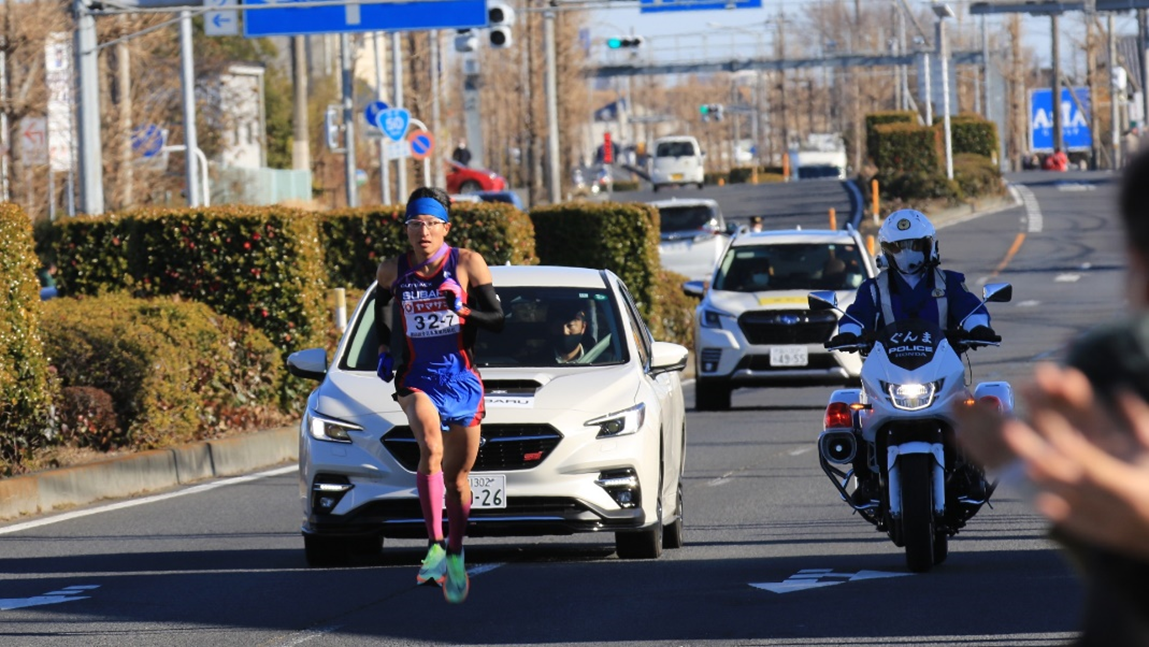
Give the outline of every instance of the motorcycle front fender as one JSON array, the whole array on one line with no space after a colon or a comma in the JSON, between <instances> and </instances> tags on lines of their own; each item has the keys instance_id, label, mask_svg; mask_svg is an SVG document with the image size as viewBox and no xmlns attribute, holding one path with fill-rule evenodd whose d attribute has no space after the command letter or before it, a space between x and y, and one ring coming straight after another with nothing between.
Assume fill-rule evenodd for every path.
<instances>
[{"instance_id":1,"label":"motorcycle front fender","mask_svg":"<svg viewBox=\"0 0 1149 647\"><path fill-rule=\"evenodd\" d=\"M895 445L891 445L887 448L888 492L889 508L891 516L895 518L900 518L902 513L902 486L898 464L899 456L913 454L932 454L934 458L933 483L932 487L935 514L941 515L945 512L945 477L944 473L945 457L945 447L940 443L931 443L923 441L911 441Z\"/></svg>"}]
</instances>

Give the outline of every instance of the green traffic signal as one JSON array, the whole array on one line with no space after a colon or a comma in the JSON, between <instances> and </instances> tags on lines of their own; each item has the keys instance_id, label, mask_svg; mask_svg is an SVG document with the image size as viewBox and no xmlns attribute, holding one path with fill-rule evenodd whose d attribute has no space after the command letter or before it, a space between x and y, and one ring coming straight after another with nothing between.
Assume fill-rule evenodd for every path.
<instances>
[{"instance_id":1,"label":"green traffic signal","mask_svg":"<svg viewBox=\"0 0 1149 647\"><path fill-rule=\"evenodd\" d=\"M700 105L699 110L700 110L700 114L705 115L709 114L710 110L710 106L707 104L702 104L704 105Z\"/></svg>"},{"instance_id":2,"label":"green traffic signal","mask_svg":"<svg viewBox=\"0 0 1149 647\"><path fill-rule=\"evenodd\" d=\"M607 43L608 47L612 49L617 49L622 47L622 38L608 38Z\"/></svg>"}]
</instances>

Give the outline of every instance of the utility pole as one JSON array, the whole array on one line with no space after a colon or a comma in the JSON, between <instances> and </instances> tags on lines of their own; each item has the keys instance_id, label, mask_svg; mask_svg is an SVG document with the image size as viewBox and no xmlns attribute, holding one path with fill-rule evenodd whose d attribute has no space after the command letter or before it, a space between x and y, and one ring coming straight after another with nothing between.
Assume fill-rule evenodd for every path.
<instances>
[{"instance_id":1,"label":"utility pole","mask_svg":"<svg viewBox=\"0 0 1149 647\"><path fill-rule=\"evenodd\" d=\"M1149 26L1146 21L1147 15L1147 10L1143 8L1137 10L1138 32L1139 36L1138 45L1138 57L1139 55L1142 74L1142 79L1139 79L1142 90L1142 123L1139 124L1143 129L1146 121L1149 120L1149 86L1146 85L1146 81L1149 80L1149 71L1145 68L1148 62L1146 54L1146 47L1149 46Z\"/></svg>"},{"instance_id":2,"label":"utility pole","mask_svg":"<svg viewBox=\"0 0 1149 647\"><path fill-rule=\"evenodd\" d=\"M130 207L134 201L132 146L132 125L131 74L129 49L126 41L122 41L116 46L117 70L118 82L120 91L119 102L120 152L121 170L123 181L122 207ZM126 24L126 15L121 15L118 20L122 26Z\"/></svg>"},{"instance_id":3,"label":"utility pole","mask_svg":"<svg viewBox=\"0 0 1149 647\"><path fill-rule=\"evenodd\" d=\"M548 199L553 204L559 202L560 198L559 149L559 137L557 99L557 72L555 38L555 11L544 11L544 40L546 76L546 103L548 134L547 141L547 159Z\"/></svg>"},{"instance_id":4,"label":"utility pole","mask_svg":"<svg viewBox=\"0 0 1149 647\"><path fill-rule=\"evenodd\" d=\"M1120 142L1120 135L1121 129L1118 99L1118 94L1121 90L1117 87L1115 71L1117 58L1117 47L1115 31L1115 22L1113 14L1109 12L1107 25L1108 37L1108 51L1110 90L1111 145L1114 170L1122 167L1124 161L1121 157Z\"/></svg>"},{"instance_id":5,"label":"utility pole","mask_svg":"<svg viewBox=\"0 0 1149 647\"><path fill-rule=\"evenodd\" d=\"M202 204L197 167L199 162L197 157L198 145L195 117L194 74L194 57L192 43L192 31L191 12L183 9L180 13L181 78L185 143L185 175L187 203L189 207L197 207ZM98 163L99 149L96 153Z\"/></svg>"},{"instance_id":6,"label":"utility pole","mask_svg":"<svg viewBox=\"0 0 1149 647\"><path fill-rule=\"evenodd\" d=\"M291 37L292 52L294 92L293 97L293 123L292 168L296 170L310 170L309 132L308 127L308 82L306 48L306 37L299 35Z\"/></svg>"},{"instance_id":7,"label":"utility pole","mask_svg":"<svg viewBox=\"0 0 1149 647\"><path fill-rule=\"evenodd\" d=\"M430 52L431 106L431 128L435 137L440 137L441 133L440 95L441 79L440 67L441 63L441 39L439 30L430 30ZM438 156L434 155L428 157L422 162L424 165L433 164L433 178L434 186L444 187L443 170L443 164L433 162Z\"/></svg>"},{"instance_id":8,"label":"utility pole","mask_svg":"<svg viewBox=\"0 0 1149 647\"><path fill-rule=\"evenodd\" d=\"M80 185L81 189L81 210L90 215L101 215L105 209L101 155L97 50L97 38L95 18L88 10L85 0L74 0L74 13L76 22L75 53L80 92L78 111Z\"/></svg>"},{"instance_id":9,"label":"utility pole","mask_svg":"<svg viewBox=\"0 0 1149 647\"><path fill-rule=\"evenodd\" d=\"M1025 109L1026 104L1024 95L1025 91L1021 53L1021 23L1019 14L1010 15L1009 25L1011 56L1010 91L1009 144L1008 151L1012 169L1016 171L1021 169L1021 156L1025 146L1023 139L1027 131Z\"/></svg>"},{"instance_id":10,"label":"utility pole","mask_svg":"<svg viewBox=\"0 0 1149 647\"><path fill-rule=\"evenodd\" d=\"M378 143L378 157L380 168L380 187L381 205L392 205L389 171L390 163L386 156L386 137L380 137ZM385 94L383 77L382 45L381 40L383 32L375 32L373 36L374 62L377 100L385 102Z\"/></svg>"},{"instance_id":11,"label":"utility pole","mask_svg":"<svg viewBox=\"0 0 1149 647\"><path fill-rule=\"evenodd\" d=\"M346 196L347 206L352 208L359 207L357 179L357 170L355 150L353 88L354 82L351 52L350 36L346 32L339 35L342 80L345 170L346 184Z\"/></svg>"},{"instance_id":12,"label":"utility pole","mask_svg":"<svg viewBox=\"0 0 1149 647\"><path fill-rule=\"evenodd\" d=\"M1097 52L1096 54L1097 40L1094 24L1097 15L1093 12L1086 12L1086 72L1091 101L1089 112L1089 118L1091 138L1091 159L1090 168L1095 169L1100 167L1102 156L1102 140L1099 111L1097 109L1099 93L1098 74L1096 68Z\"/></svg>"},{"instance_id":13,"label":"utility pole","mask_svg":"<svg viewBox=\"0 0 1149 647\"><path fill-rule=\"evenodd\" d=\"M393 98L392 108L404 108L403 78L402 63L401 41L400 32L391 32L392 66ZM396 161L397 169L397 186L398 198L399 202L405 202L409 193L407 183L406 160L402 158Z\"/></svg>"},{"instance_id":14,"label":"utility pole","mask_svg":"<svg viewBox=\"0 0 1149 647\"><path fill-rule=\"evenodd\" d=\"M1053 123L1053 145L1055 149L1063 147L1063 127L1061 113L1061 92L1062 84L1061 80L1059 16L1054 13L1051 17L1052 43L1052 101Z\"/></svg>"}]
</instances>

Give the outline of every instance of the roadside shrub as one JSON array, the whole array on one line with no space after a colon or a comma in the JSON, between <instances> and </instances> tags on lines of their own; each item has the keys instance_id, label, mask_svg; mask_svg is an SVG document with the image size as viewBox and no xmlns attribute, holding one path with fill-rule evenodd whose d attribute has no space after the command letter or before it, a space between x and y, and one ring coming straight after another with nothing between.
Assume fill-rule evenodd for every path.
<instances>
[{"instance_id":1,"label":"roadside shrub","mask_svg":"<svg viewBox=\"0 0 1149 647\"><path fill-rule=\"evenodd\" d=\"M967 153L963 153L954 156L954 178L964 196L969 197L995 196L1004 194L1005 190L1000 169L994 164L990 158L979 155Z\"/></svg>"},{"instance_id":2,"label":"roadside shrub","mask_svg":"<svg viewBox=\"0 0 1149 647\"><path fill-rule=\"evenodd\" d=\"M725 183L730 181L727 172L710 171L704 173L704 185L715 185L719 184L719 180L721 180Z\"/></svg>"},{"instance_id":3,"label":"roadside shrub","mask_svg":"<svg viewBox=\"0 0 1149 647\"><path fill-rule=\"evenodd\" d=\"M690 279L685 276L660 268L655 282L653 311L648 320L648 325L655 340L681 344L689 348L693 348L693 313L700 300L687 296L682 290L682 284Z\"/></svg>"},{"instance_id":4,"label":"roadside shrub","mask_svg":"<svg viewBox=\"0 0 1149 647\"><path fill-rule=\"evenodd\" d=\"M639 181L623 180L617 180L613 182L612 190L615 192L626 192L639 190L641 186Z\"/></svg>"},{"instance_id":5,"label":"roadside shrub","mask_svg":"<svg viewBox=\"0 0 1149 647\"><path fill-rule=\"evenodd\" d=\"M206 304L162 299L135 299L124 293L111 293L97 297L61 298L46 302L43 326L46 351L64 387L91 387L109 393L118 424L113 433L79 439L82 444L106 451L115 448L155 448L205 438L224 431L247 428L266 420L279 420L275 404L285 371L276 346L254 326L214 312Z\"/></svg>"},{"instance_id":6,"label":"roadside shrub","mask_svg":"<svg viewBox=\"0 0 1149 647\"><path fill-rule=\"evenodd\" d=\"M909 202L931 200L945 200L949 202L954 202L959 200L964 196L960 187L955 181L948 180L945 175L938 172L932 173L906 173L894 175L890 177L879 176L879 185L883 200L899 200L903 202Z\"/></svg>"},{"instance_id":7,"label":"roadside shrub","mask_svg":"<svg viewBox=\"0 0 1149 647\"><path fill-rule=\"evenodd\" d=\"M0 474L9 475L20 470L22 465L32 452L52 441L50 406L56 386L45 357L40 332L41 305L36 274L39 264L33 245L32 225L28 217L17 204L0 202L0 285L4 286L0 303L0 391L3 395L0 399Z\"/></svg>"},{"instance_id":8,"label":"roadside shrub","mask_svg":"<svg viewBox=\"0 0 1149 647\"><path fill-rule=\"evenodd\" d=\"M865 131L867 154L874 159L878 148L875 128L880 125L893 124L899 124L918 125L918 114L913 111L882 111L865 115Z\"/></svg>"},{"instance_id":9,"label":"roadside shrub","mask_svg":"<svg viewBox=\"0 0 1149 647\"><path fill-rule=\"evenodd\" d=\"M983 119L976 115L962 115L955 119L951 119L951 144L955 160L962 154L973 154L991 160L998 154L999 144L996 124Z\"/></svg>"},{"instance_id":10,"label":"roadside shrub","mask_svg":"<svg viewBox=\"0 0 1149 647\"><path fill-rule=\"evenodd\" d=\"M113 400L110 394L102 389L89 386L70 386L62 389L59 411L60 441L66 445L104 449L111 447L119 432L119 424Z\"/></svg>"},{"instance_id":11,"label":"roadside shrub","mask_svg":"<svg viewBox=\"0 0 1149 647\"><path fill-rule=\"evenodd\" d=\"M619 276L628 287L644 318L650 322L655 296L655 286L660 268L659 245L659 215L657 209L649 205L638 203L576 201L535 208L529 213L535 229L537 254L542 264L607 269Z\"/></svg>"},{"instance_id":12,"label":"roadside shrub","mask_svg":"<svg viewBox=\"0 0 1149 647\"><path fill-rule=\"evenodd\" d=\"M753 175L754 168L751 166L732 167L728 173L729 183L734 184L745 183L750 182Z\"/></svg>"},{"instance_id":13,"label":"roadside shrub","mask_svg":"<svg viewBox=\"0 0 1149 647\"><path fill-rule=\"evenodd\" d=\"M765 183L782 182L786 180L781 167L769 166L763 166L758 168L758 175L757 180L760 184ZM735 167L730 170L729 175L729 181L731 184L744 183L750 183L753 179L753 167Z\"/></svg>"},{"instance_id":14,"label":"roadside shrub","mask_svg":"<svg viewBox=\"0 0 1149 647\"><path fill-rule=\"evenodd\" d=\"M887 176L906 174L917 176L929 176L936 173L941 167L941 161L944 157L942 133L933 128L903 123L890 123L873 126L873 137L874 147L870 149L870 155L881 174Z\"/></svg>"},{"instance_id":15,"label":"roadside shrub","mask_svg":"<svg viewBox=\"0 0 1149 647\"><path fill-rule=\"evenodd\" d=\"M397 205L334 210L319 214L321 238L326 274L330 285L366 289L373 281L379 261L408 251L409 245L404 228L405 207ZM506 203L460 203L451 206L451 229L447 242L451 245L468 248L481 253L489 265L515 264L520 265L538 264L534 249L534 230L529 215Z\"/></svg>"}]
</instances>

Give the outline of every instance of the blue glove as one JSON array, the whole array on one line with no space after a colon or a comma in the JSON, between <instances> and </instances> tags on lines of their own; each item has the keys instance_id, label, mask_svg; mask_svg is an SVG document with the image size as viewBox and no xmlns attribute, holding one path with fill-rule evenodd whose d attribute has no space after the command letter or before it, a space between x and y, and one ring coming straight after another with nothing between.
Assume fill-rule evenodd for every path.
<instances>
[{"instance_id":1,"label":"blue glove","mask_svg":"<svg viewBox=\"0 0 1149 647\"><path fill-rule=\"evenodd\" d=\"M380 352L377 370L377 374L384 382L391 382L394 377L393 366L394 368L394 360L392 356L388 351Z\"/></svg>"}]
</instances>

